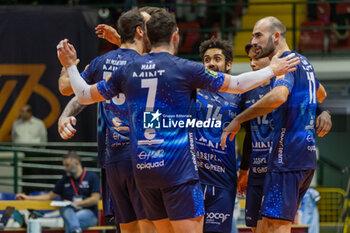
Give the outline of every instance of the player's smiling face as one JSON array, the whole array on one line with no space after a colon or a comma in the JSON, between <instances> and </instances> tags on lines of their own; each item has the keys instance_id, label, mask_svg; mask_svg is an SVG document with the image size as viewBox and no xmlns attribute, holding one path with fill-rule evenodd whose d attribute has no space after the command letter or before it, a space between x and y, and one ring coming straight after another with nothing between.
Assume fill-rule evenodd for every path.
<instances>
[{"instance_id":1,"label":"player's smiling face","mask_svg":"<svg viewBox=\"0 0 350 233\"><path fill-rule=\"evenodd\" d=\"M215 48L210 48L205 52L203 62L205 66L206 67L211 70L213 71L220 72L226 72L226 66L225 57L223 54L221 49Z\"/></svg>"},{"instance_id":2,"label":"player's smiling face","mask_svg":"<svg viewBox=\"0 0 350 233\"><path fill-rule=\"evenodd\" d=\"M269 24L268 22L263 20L264 21L260 21L254 26L253 33L253 37L251 43L256 49L255 50L256 53L258 58L269 56L272 52L273 53L275 49L275 45L273 43L273 33L271 33Z\"/></svg>"}]
</instances>

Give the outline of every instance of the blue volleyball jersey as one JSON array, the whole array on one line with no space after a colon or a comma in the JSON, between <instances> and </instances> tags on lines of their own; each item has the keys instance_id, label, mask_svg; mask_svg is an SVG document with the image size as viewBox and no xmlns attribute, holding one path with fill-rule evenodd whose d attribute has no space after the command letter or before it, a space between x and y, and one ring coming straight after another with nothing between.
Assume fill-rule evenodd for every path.
<instances>
[{"instance_id":1,"label":"blue volleyball jersey","mask_svg":"<svg viewBox=\"0 0 350 233\"><path fill-rule=\"evenodd\" d=\"M100 82L97 87L101 95L107 99L121 92L125 93L128 106L131 125L130 138L133 151L133 156L135 179L145 187L160 188L170 187L190 181L198 179L193 131L193 127L221 127L220 122L215 120L205 122L197 121L191 114L196 94L196 88L205 89L216 93L221 87L225 77L223 73L218 73L207 70L204 66L198 63L176 57L166 52L151 53L136 59L133 64L125 66L114 72L110 80Z\"/></svg>"},{"instance_id":2,"label":"blue volleyball jersey","mask_svg":"<svg viewBox=\"0 0 350 233\"><path fill-rule=\"evenodd\" d=\"M319 83L315 75L313 67L305 57L295 52L294 52L300 59L300 63L297 67L296 71L286 74L284 78L276 80L274 87L283 85L289 89L290 93L286 102L272 112L273 116L274 133L271 153L269 158L268 171L288 171L316 169L315 127L315 117L317 101L316 94L319 87ZM291 52L283 52L282 57L288 56Z\"/></svg>"},{"instance_id":3,"label":"blue volleyball jersey","mask_svg":"<svg viewBox=\"0 0 350 233\"><path fill-rule=\"evenodd\" d=\"M265 176L267 169L267 162L272 141L273 134L272 119L272 113L265 115L263 115L249 121L251 131L252 149L250 158L249 181L250 184L255 185L263 184ZM264 86L260 86L242 95L243 108L245 109L250 107L272 89L272 80L270 83Z\"/></svg>"},{"instance_id":4,"label":"blue volleyball jersey","mask_svg":"<svg viewBox=\"0 0 350 233\"><path fill-rule=\"evenodd\" d=\"M223 132L223 128L214 128L196 128L195 134L196 144L196 153L197 163L199 170L199 175L201 183L223 188L231 191L235 191L236 187L233 186L236 182L236 164L235 141L228 141L225 150L222 150L220 144L221 136ZM204 121L210 119L217 119L221 121L223 127L226 127L240 111L241 94L219 93L212 93L204 90L200 90L197 95L197 116L196 114L197 119Z\"/></svg>"},{"instance_id":5,"label":"blue volleyball jersey","mask_svg":"<svg viewBox=\"0 0 350 233\"><path fill-rule=\"evenodd\" d=\"M97 115L97 145L98 157L97 166L100 168L104 168L106 160L106 146L107 148L106 141L106 122L104 121L103 112L103 102L99 102L98 104Z\"/></svg>"},{"instance_id":6,"label":"blue volleyball jersey","mask_svg":"<svg viewBox=\"0 0 350 233\"><path fill-rule=\"evenodd\" d=\"M108 100L104 101L100 106L98 123L98 132L99 146L102 145L104 140L107 148L106 153L106 163L110 163L122 160L131 160L130 153L129 122L127 105L125 101L125 95L121 93ZM135 50L119 48L94 59L81 75L89 84L92 84L105 79L112 74L112 72L133 61L135 58L140 56ZM103 123L106 123L106 133L103 132ZM99 153L102 153L102 148L99 147Z\"/></svg>"}]
</instances>

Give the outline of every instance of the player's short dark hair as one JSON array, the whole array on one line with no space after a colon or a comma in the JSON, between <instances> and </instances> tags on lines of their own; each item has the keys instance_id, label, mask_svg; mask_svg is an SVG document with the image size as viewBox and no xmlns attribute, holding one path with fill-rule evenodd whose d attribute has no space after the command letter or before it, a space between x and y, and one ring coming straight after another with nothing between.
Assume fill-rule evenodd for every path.
<instances>
[{"instance_id":1,"label":"player's short dark hair","mask_svg":"<svg viewBox=\"0 0 350 233\"><path fill-rule=\"evenodd\" d=\"M74 159L80 162L81 162L81 160L80 156L75 152L77 151L69 151L68 153L62 156L62 159L66 159L69 158Z\"/></svg>"},{"instance_id":2,"label":"player's short dark hair","mask_svg":"<svg viewBox=\"0 0 350 233\"><path fill-rule=\"evenodd\" d=\"M245 49L246 54L249 55L249 51L253 48L253 46L250 42L246 44Z\"/></svg>"},{"instance_id":3,"label":"player's short dark hair","mask_svg":"<svg viewBox=\"0 0 350 233\"><path fill-rule=\"evenodd\" d=\"M205 52L209 49L214 48L221 49L223 54L225 57L225 62L232 62L233 58L233 47L229 41L223 40L216 38L213 37L212 39L206 40L201 43L199 48L200 56L203 62Z\"/></svg>"},{"instance_id":4,"label":"player's short dark hair","mask_svg":"<svg viewBox=\"0 0 350 233\"><path fill-rule=\"evenodd\" d=\"M169 43L171 39L172 34L177 30L177 26L176 21L174 14L170 13L166 11L159 11L151 16L147 23L147 34L149 39L152 46L158 45L164 43Z\"/></svg>"},{"instance_id":5,"label":"player's short dark hair","mask_svg":"<svg viewBox=\"0 0 350 233\"><path fill-rule=\"evenodd\" d=\"M272 16L270 16L266 18L269 20L270 25L270 29L272 33L279 32L282 37L285 38L286 38L286 28L284 24L277 18Z\"/></svg>"},{"instance_id":6,"label":"player's short dark hair","mask_svg":"<svg viewBox=\"0 0 350 233\"><path fill-rule=\"evenodd\" d=\"M117 24L117 30L120 35L121 39L121 43L130 42L128 43L133 43L136 30L136 29L139 25L143 30L145 27L145 23L144 18L140 12L137 8L136 8L121 14L123 15L119 17Z\"/></svg>"},{"instance_id":7,"label":"player's short dark hair","mask_svg":"<svg viewBox=\"0 0 350 233\"><path fill-rule=\"evenodd\" d=\"M166 8L162 8L149 6L146 6L138 9L140 10L138 11L143 12L143 11L145 12L152 16L152 15L161 11L167 11L167 9Z\"/></svg>"}]
</instances>

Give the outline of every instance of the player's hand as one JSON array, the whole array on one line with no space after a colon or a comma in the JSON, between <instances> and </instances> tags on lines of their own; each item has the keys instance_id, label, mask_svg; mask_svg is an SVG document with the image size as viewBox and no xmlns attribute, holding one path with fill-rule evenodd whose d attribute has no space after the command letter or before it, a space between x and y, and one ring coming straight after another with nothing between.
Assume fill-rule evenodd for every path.
<instances>
[{"instance_id":1,"label":"player's hand","mask_svg":"<svg viewBox=\"0 0 350 233\"><path fill-rule=\"evenodd\" d=\"M226 146L226 141L228 136L230 135L229 140L232 141L237 133L238 133L241 127L239 122L234 118L229 125L225 128L221 137L221 146L222 150L224 150Z\"/></svg>"},{"instance_id":2,"label":"player's hand","mask_svg":"<svg viewBox=\"0 0 350 233\"><path fill-rule=\"evenodd\" d=\"M29 198L28 195L27 195L23 193L19 194L16 194L16 199L21 200L27 200Z\"/></svg>"},{"instance_id":3,"label":"player's hand","mask_svg":"<svg viewBox=\"0 0 350 233\"><path fill-rule=\"evenodd\" d=\"M319 137L322 137L329 133L332 127L332 123L331 116L327 111L323 111L316 119L316 127L317 133Z\"/></svg>"},{"instance_id":4,"label":"player's hand","mask_svg":"<svg viewBox=\"0 0 350 233\"><path fill-rule=\"evenodd\" d=\"M245 170L239 169L239 171L237 183L237 192L241 197L245 197L247 192L247 188L248 174L248 170Z\"/></svg>"},{"instance_id":5,"label":"player's hand","mask_svg":"<svg viewBox=\"0 0 350 233\"><path fill-rule=\"evenodd\" d=\"M111 43L116 45L120 47L121 43L121 39L120 36L116 30L111 26L104 24L100 24L96 27L95 28L95 32L99 38L101 38L105 39Z\"/></svg>"},{"instance_id":6,"label":"player's hand","mask_svg":"<svg viewBox=\"0 0 350 233\"><path fill-rule=\"evenodd\" d=\"M274 55L271 61L269 66L273 71L275 76L277 76L285 74L289 72L292 72L296 70L296 67L294 67L300 63L300 59L297 57L293 57L296 55L293 53L285 57L281 58L279 58L282 54L282 52L280 51L275 55Z\"/></svg>"},{"instance_id":7,"label":"player's hand","mask_svg":"<svg viewBox=\"0 0 350 233\"><path fill-rule=\"evenodd\" d=\"M72 127L76 125L76 118L73 116L69 116L71 117L60 117L58 123L58 131L61 137L61 138L66 140L69 139L75 135L76 131L76 129Z\"/></svg>"},{"instance_id":8,"label":"player's hand","mask_svg":"<svg viewBox=\"0 0 350 233\"><path fill-rule=\"evenodd\" d=\"M75 65L76 59L77 61L77 55L74 46L68 43L68 39L65 39L61 41L60 42L57 46L57 52L58 58L63 67L67 68L66 69L73 65Z\"/></svg>"}]
</instances>

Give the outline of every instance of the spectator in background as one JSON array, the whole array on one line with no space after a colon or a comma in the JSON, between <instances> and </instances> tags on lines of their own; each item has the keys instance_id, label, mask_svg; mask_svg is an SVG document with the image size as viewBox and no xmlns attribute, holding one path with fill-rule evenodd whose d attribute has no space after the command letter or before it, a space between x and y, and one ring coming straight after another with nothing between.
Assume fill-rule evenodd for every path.
<instances>
[{"instance_id":1,"label":"spectator in background","mask_svg":"<svg viewBox=\"0 0 350 233\"><path fill-rule=\"evenodd\" d=\"M19 115L19 119L16 120L13 125L12 132L12 141L15 143L40 143L47 142L47 130L42 120L41 120L37 118L32 115L32 109L30 105L24 105L20 110Z\"/></svg>"},{"instance_id":2,"label":"spectator in background","mask_svg":"<svg viewBox=\"0 0 350 233\"><path fill-rule=\"evenodd\" d=\"M317 202L321 199L320 195L318 191L312 188L309 188L303 198L301 202L301 206L298 212L299 212L299 223L305 225L309 225L308 232L309 233L319 233L319 213L317 207Z\"/></svg>"},{"instance_id":3,"label":"spectator in background","mask_svg":"<svg viewBox=\"0 0 350 233\"><path fill-rule=\"evenodd\" d=\"M206 8L207 8L205 0L176 0L176 4L180 4L176 6L176 17L180 20L178 21L187 22L195 22L199 20L200 21L206 17Z\"/></svg>"},{"instance_id":4,"label":"spectator in background","mask_svg":"<svg viewBox=\"0 0 350 233\"><path fill-rule=\"evenodd\" d=\"M58 180L53 190L46 194L35 196L30 196L23 194L17 194L16 198L20 200L43 200L41 201L53 200L60 196L61 196L62 200L72 202L59 210L64 221L65 229L65 233L81 233L83 229L97 224L98 218L98 210L97 205L100 198L99 190L100 191L99 177L95 173L87 171L82 167L79 155L76 152L72 151L63 156L63 163L65 174L60 180Z\"/></svg>"}]
</instances>

